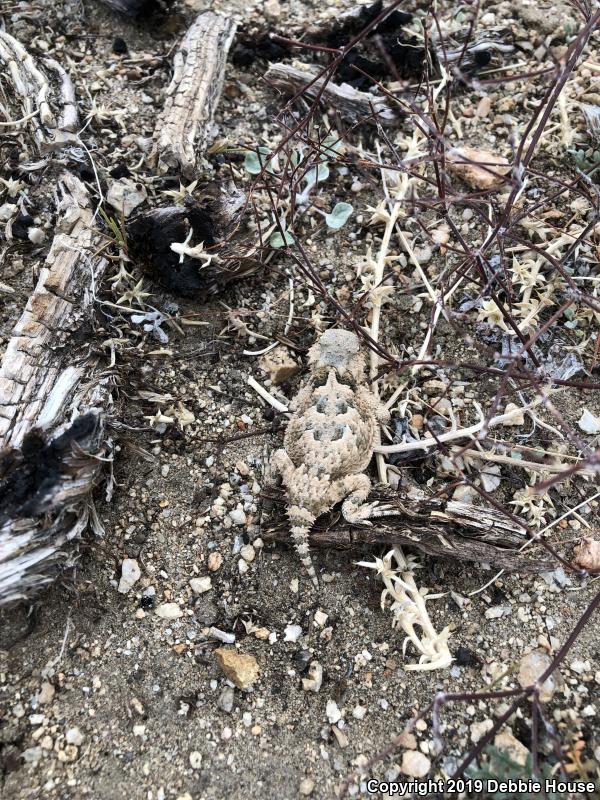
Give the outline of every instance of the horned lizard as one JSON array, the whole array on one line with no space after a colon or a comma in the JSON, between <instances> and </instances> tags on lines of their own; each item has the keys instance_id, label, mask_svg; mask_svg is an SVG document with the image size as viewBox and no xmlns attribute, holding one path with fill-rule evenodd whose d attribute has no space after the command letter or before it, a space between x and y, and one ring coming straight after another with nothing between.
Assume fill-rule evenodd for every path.
<instances>
[{"instance_id":1,"label":"horned lizard","mask_svg":"<svg viewBox=\"0 0 600 800\"><path fill-rule=\"evenodd\" d=\"M389 420L389 413L366 385L364 356L360 353L360 340L354 333L342 330L327 330L311 348L308 355L310 374L289 408L292 413L284 438L284 449L277 450L273 456L273 466L281 474L287 497L291 534L298 554L314 585L318 588L318 581L309 552L308 536L313 523L322 514L343 500L342 512L347 522L372 524L367 521L377 503L365 503L371 487L370 479L364 472L370 462L374 448L380 441L379 423Z\"/></svg>"}]
</instances>

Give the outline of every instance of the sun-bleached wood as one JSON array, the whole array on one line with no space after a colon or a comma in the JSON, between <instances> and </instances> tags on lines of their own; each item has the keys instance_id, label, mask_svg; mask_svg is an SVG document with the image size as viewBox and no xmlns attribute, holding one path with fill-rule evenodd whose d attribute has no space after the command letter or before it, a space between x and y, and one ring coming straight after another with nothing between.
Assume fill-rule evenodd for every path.
<instances>
[{"instance_id":1,"label":"sun-bleached wood","mask_svg":"<svg viewBox=\"0 0 600 800\"><path fill-rule=\"evenodd\" d=\"M154 136L155 142L153 153L161 173L181 173L188 178L196 177L198 159L212 136L214 114L222 89L228 52L236 30L236 23L227 17L207 10L198 16L185 35L174 57L172 81L166 90L164 108L157 123Z\"/></svg>"}]
</instances>

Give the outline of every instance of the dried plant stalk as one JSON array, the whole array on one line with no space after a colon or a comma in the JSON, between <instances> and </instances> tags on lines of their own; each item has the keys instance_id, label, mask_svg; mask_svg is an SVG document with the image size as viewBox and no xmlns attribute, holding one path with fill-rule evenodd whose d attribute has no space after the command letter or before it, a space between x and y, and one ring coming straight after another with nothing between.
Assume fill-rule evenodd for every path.
<instances>
[{"instance_id":1,"label":"dried plant stalk","mask_svg":"<svg viewBox=\"0 0 600 800\"><path fill-rule=\"evenodd\" d=\"M37 146L42 150L57 149L67 144L74 144L77 140L75 133L77 129L78 115L73 84L63 67L51 58L36 62L19 41L4 31L0 31L0 98L6 114L16 112L15 118L8 118L1 121L1 129L18 129L25 125L31 125Z\"/></svg>"},{"instance_id":2,"label":"dried plant stalk","mask_svg":"<svg viewBox=\"0 0 600 800\"><path fill-rule=\"evenodd\" d=\"M557 565L548 553L521 549L526 539L525 530L501 512L489 507L474 506L455 501L425 500L416 503L414 499L403 498L388 486L379 485L370 492L370 498L386 505L385 516L373 518L371 527L352 526L338 512L332 512L317 522L310 534L310 548L361 549L374 545L409 546L433 556L487 563L495 567L517 571L540 572L552 569ZM289 528L283 515L270 519L265 514L261 536L265 542L289 542ZM277 490L269 490L265 492L265 506L274 501L274 508L280 507Z\"/></svg>"},{"instance_id":3,"label":"dried plant stalk","mask_svg":"<svg viewBox=\"0 0 600 800\"><path fill-rule=\"evenodd\" d=\"M347 84L337 84L320 77L316 79L314 73L281 63L272 63L265 75L265 80L277 88L294 93L303 91L303 97L311 100L320 99L332 106L345 118L353 122L361 121L388 126L399 124L400 116L381 95L360 91Z\"/></svg>"},{"instance_id":4,"label":"dried plant stalk","mask_svg":"<svg viewBox=\"0 0 600 800\"><path fill-rule=\"evenodd\" d=\"M199 15L187 32L174 58L173 77L167 90L164 109L155 129L155 145L153 153L158 162L159 171L165 173L172 170L179 171L186 177L192 177L196 174L198 154L203 151L211 135L214 113L221 93L228 52L236 30L236 23L227 17L208 11Z\"/></svg>"},{"instance_id":5,"label":"dried plant stalk","mask_svg":"<svg viewBox=\"0 0 600 800\"><path fill-rule=\"evenodd\" d=\"M96 254L101 241L93 229L92 210L85 186L68 172L60 175L57 231L36 286L14 328L0 367L0 605L31 595L36 587L48 581L48 568L64 556L60 547L84 528L88 517L88 496L101 467L104 437L103 412L111 401L106 378L101 379L92 360L79 344L78 333L88 325L92 314L95 288L104 273L107 261Z\"/></svg>"}]
</instances>

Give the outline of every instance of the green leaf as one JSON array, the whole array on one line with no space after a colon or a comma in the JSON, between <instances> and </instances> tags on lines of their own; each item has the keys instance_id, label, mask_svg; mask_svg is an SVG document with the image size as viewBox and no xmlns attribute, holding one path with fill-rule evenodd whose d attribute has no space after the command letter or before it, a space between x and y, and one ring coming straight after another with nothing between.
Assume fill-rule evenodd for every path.
<instances>
[{"instance_id":1,"label":"green leaf","mask_svg":"<svg viewBox=\"0 0 600 800\"><path fill-rule=\"evenodd\" d=\"M350 204L345 202L341 202L336 204L330 213L325 216L326 223L329 228L335 230L339 230L346 222L353 212L353 206Z\"/></svg>"},{"instance_id":2,"label":"green leaf","mask_svg":"<svg viewBox=\"0 0 600 800\"><path fill-rule=\"evenodd\" d=\"M279 231L275 231L271 236L269 242L270 246L274 248L280 248L288 246L294 244L295 241L292 235L286 230L283 237Z\"/></svg>"},{"instance_id":3,"label":"green leaf","mask_svg":"<svg viewBox=\"0 0 600 800\"><path fill-rule=\"evenodd\" d=\"M326 163L323 162L307 171L304 177L307 186L311 186L319 182L325 181L329 176L329 169Z\"/></svg>"},{"instance_id":4,"label":"green leaf","mask_svg":"<svg viewBox=\"0 0 600 800\"><path fill-rule=\"evenodd\" d=\"M334 158L341 151L343 144L342 139L336 134L329 134L323 141L322 148L328 156Z\"/></svg>"},{"instance_id":5,"label":"green leaf","mask_svg":"<svg viewBox=\"0 0 600 800\"><path fill-rule=\"evenodd\" d=\"M268 148L262 146L258 148L258 154L256 151L250 150L246 152L244 164L245 169L251 174L259 174L262 170L267 162L266 156L269 152ZM271 166L271 161L267 168L269 170Z\"/></svg>"}]
</instances>

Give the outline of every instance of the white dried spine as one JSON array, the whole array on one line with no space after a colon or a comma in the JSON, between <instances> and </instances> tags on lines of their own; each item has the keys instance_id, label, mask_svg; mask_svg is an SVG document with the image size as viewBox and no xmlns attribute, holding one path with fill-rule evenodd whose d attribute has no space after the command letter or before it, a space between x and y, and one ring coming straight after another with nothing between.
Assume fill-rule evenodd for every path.
<instances>
[{"instance_id":1,"label":"white dried spine","mask_svg":"<svg viewBox=\"0 0 600 800\"><path fill-rule=\"evenodd\" d=\"M437 634L426 609L426 599L435 599L441 595L428 595L428 589L417 587L413 573L418 566L416 559L410 556L406 557L400 547L395 547L382 558L375 558L373 562L358 562L359 566L374 569L382 579L385 587L381 596L381 607L385 610L388 595L392 601L390 608L393 615L392 627L401 627L407 635L402 647L404 654L409 640L421 655L418 663L405 665L404 670L430 670L447 668L453 660L448 647L450 632L448 626ZM418 625L421 629L420 636L415 629Z\"/></svg>"}]
</instances>

